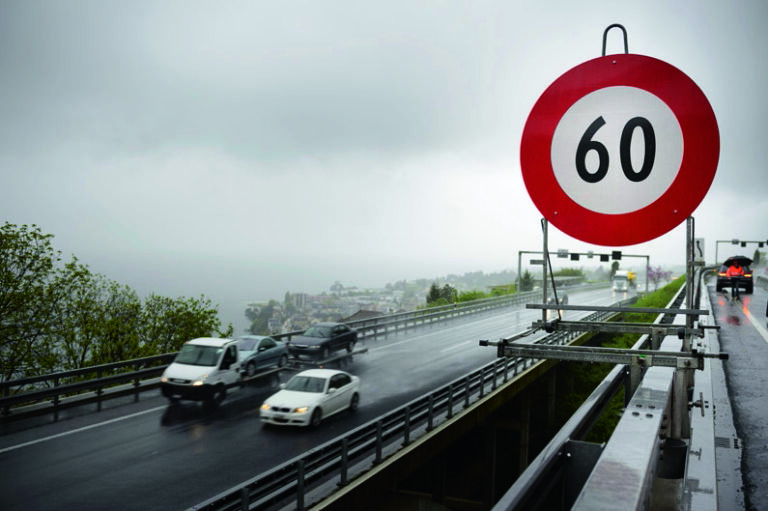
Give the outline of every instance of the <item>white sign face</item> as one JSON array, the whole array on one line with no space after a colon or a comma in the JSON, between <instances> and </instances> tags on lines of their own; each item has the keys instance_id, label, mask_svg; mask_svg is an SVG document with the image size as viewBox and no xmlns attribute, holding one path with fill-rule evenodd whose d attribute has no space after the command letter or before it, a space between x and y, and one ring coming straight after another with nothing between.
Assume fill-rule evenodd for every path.
<instances>
[{"instance_id":1,"label":"white sign face","mask_svg":"<svg viewBox=\"0 0 768 511\"><path fill-rule=\"evenodd\" d=\"M646 91L631 86L614 86L600 89L586 95L572 105L561 118L553 135L551 149L552 170L561 188L574 202L591 211L607 214L623 214L640 210L657 200L670 186L677 176L683 156L683 135L675 114L660 98Z\"/></svg>"}]
</instances>

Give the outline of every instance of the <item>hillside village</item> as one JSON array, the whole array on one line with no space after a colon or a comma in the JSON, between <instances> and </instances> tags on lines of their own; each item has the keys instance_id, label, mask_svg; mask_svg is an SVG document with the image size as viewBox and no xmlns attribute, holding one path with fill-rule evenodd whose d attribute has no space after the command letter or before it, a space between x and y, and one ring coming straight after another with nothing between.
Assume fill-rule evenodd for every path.
<instances>
[{"instance_id":1,"label":"hillside village","mask_svg":"<svg viewBox=\"0 0 768 511\"><path fill-rule=\"evenodd\" d=\"M420 279L413 281L397 281L379 289L362 289L336 281L327 290L317 294L302 292L287 292L282 300L272 299L267 302L249 303L245 314L251 325L250 332L259 335L270 335L303 330L313 323L324 321L340 321L345 322L399 312L410 311L426 306L426 298L430 287L435 283L439 286L450 285L460 292L471 291L489 292L493 287L513 285L516 280L516 272L507 270L488 274L480 271L431 279ZM608 280L610 271L608 264L589 269L581 268L586 280L594 281Z\"/></svg>"}]
</instances>

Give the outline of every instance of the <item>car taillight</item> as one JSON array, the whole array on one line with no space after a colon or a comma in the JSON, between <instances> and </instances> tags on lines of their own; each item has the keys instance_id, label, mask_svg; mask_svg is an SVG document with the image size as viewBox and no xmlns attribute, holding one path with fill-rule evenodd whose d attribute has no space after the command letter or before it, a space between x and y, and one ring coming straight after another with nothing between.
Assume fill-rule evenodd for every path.
<instances>
[{"instance_id":1,"label":"car taillight","mask_svg":"<svg viewBox=\"0 0 768 511\"><path fill-rule=\"evenodd\" d=\"M752 274L750 273L745 273L744 276L745 277L751 278L752 276Z\"/></svg>"},{"instance_id":2,"label":"car taillight","mask_svg":"<svg viewBox=\"0 0 768 511\"><path fill-rule=\"evenodd\" d=\"M725 272L722 272L718 273L718 276L723 277L727 276L726 275L726 273Z\"/></svg>"}]
</instances>

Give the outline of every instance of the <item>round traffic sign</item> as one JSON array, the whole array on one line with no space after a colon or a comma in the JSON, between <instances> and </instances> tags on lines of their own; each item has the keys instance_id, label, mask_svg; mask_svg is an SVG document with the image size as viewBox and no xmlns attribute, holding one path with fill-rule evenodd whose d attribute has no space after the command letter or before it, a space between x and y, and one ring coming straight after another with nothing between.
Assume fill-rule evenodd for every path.
<instances>
[{"instance_id":1,"label":"round traffic sign","mask_svg":"<svg viewBox=\"0 0 768 511\"><path fill-rule=\"evenodd\" d=\"M534 106L526 122L521 141L521 168L527 191L542 215L557 228L575 238L598 245L623 246L651 240L673 229L692 213L706 194L714 178L719 155L719 133L714 113L704 94L692 80L680 70L660 60L636 54L619 54L601 57L580 64L561 76L545 90Z\"/></svg>"}]
</instances>

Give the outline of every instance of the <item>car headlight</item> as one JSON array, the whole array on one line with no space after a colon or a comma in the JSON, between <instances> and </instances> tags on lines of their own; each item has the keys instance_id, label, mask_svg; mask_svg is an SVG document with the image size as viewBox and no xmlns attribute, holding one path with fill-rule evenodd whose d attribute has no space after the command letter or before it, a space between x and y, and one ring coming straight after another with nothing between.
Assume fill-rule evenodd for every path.
<instances>
[{"instance_id":1,"label":"car headlight","mask_svg":"<svg viewBox=\"0 0 768 511\"><path fill-rule=\"evenodd\" d=\"M307 347L309 348L307 349L319 349L322 347L318 345L312 345Z\"/></svg>"},{"instance_id":2,"label":"car headlight","mask_svg":"<svg viewBox=\"0 0 768 511\"><path fill-rule=\"evenodd\" d=\"M194 381L193 381L192 385L195 386L202 386L205 382L209 375L205 374L198 379Z\"/></svg>"},{"instance_id":3,"label":"car headlight","mask_svg":"<svg viewBox=\"0 0 768 511\"><path fill-rule=\"evenodd\" d=\"M294 409L293 412L296 413L302 414L307 412L309 408L310 407L300 407Z\"/></svg>"},{"instance_id":4,"label":"car headlight","mask_svg":"<svg viewBox=\"0 0 768 511\"><path fill-rule=\"evenodd\" d=\"M262 410L267 411L271 409L271 405L265 402L265 403L262 404L260 408Z\"/></svg>"}]
</instances>

